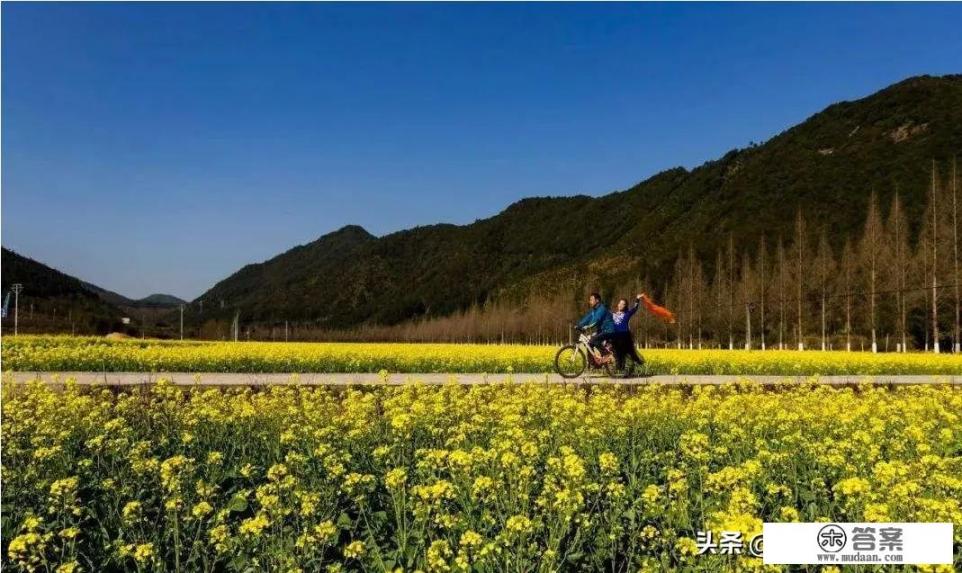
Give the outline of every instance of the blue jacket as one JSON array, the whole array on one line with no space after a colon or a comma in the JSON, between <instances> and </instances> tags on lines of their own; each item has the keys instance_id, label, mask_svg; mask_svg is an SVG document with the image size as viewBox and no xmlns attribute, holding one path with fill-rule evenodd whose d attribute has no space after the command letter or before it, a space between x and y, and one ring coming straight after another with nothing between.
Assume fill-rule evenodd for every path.
<instances>
[{"instance_id":1,"label":"blue jacket","mask_svg":"<svg viewBox=\"0 0 962 573\"><path fill-rule=\"evenodd\" d=\"M583 328L590 326L597 326L597 333L606 333L614 331L614 323L610 312L604 303L599 302L578 322L578 326Z\"/></svg>"},{"instance_id":2,"label":"blue jacket","mask_svg":"<svg viewBox=\"0 0 962 573\"><path fill-rule=\"evenodd\" d=\"M640 301L636 299L635 304L623 312L618 312L616 311L611 313L612 317L614 332L619 332L621 333L630 332L629 323L630 319L638 309L640 305Z\"/></svg>"}]
</instances>

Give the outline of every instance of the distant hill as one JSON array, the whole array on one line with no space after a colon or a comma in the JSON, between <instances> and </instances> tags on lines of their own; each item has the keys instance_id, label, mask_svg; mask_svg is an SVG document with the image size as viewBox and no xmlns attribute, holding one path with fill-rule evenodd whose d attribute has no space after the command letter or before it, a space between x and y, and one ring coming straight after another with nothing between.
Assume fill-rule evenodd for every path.
<instances>
[{"instance_id":1,"label":"distant hill","mask_svg":"<svg viewBox=\"0 0 962 573\"><path fill-rule=\"evenodd\" d=\"M184 300L172 295L164 294L152 294L141 299L132 299L89 283L83 282L84 287L97 295L105 301L119 307L126 307L136 309L144 308L161 309L166 309L173 308L186 303Z\"/></svg>"},{"instance_id":2,"label":"distant hill","mask_svg":"<svg viewBox=\"0 0 962 573\"><path fill-rule=\"evenodd\" d=\"M858 101L837 103L760 145L734 150L693 170L675 168L658 174L627 190L596 198L585 196L525 199L512 205L498 215L463 226L432 224L376 238L358 226L349 226L259 264L247 266L218 283L200 297L207 310L200 320L229 319L236 309L249 321L303 320L322 328L342 328L365 324L395 324L416 317L445 315L485 301L521 298L530 293L610 287L633 277L663 278L680 251L690 244L707 261L731 234L739 245L757 245L760 234L790 236L795 211L801 208L812 228L826 230L835 246L863 225L869 195L874 189L885 206L898 186L912 225L919 226L932 158L946 158L962 150L962 75L911 78Z\"/></svg>"},{"instance_id":3,"label":"distant hill","mask_svg":"<svg viewBox=\"0 0 962 573\"><path fill-rule=\"evenodd\" d=\"M186 304L187 301L175 296L167 294L160 294L156 293L135 301L136 305L141 306L165 308L171 308L176 307L182 304Z\"/></svg>"},{"instance_id":4,"label":"distant hill","mask_svg":"<svg viewBox=\"0 0 962 573\"><path fill-rule=\"evenodd\" d=\"M122 329L122 311L90 290L87 284L80 280L8 249L2 247L2 291L5 297L12 284L19 283L25 286L19 300L19 331L24 332L74 332L78 334L101 334ZM11 315L3 320L4 328L12 330L13 301L10 305Z\"/></svg>"},{"instance_id":5,"label":"distant hill","mask_svg":"<svg viewBox=\"0 0 962 573\"><path fill-rule=\"evenodd\" d=\"M2 248L2 289L4 297L13 283L25 285L20 297L19 331L24 332L73 332L79 334L104 334L116 331L127 331L139 334L143 325L150 336L174 336L174 326L171 312L186 301L171 295L154 294L142 299L132 299L73 277L8 249ZM5 328L12 328L12 316L3 321ZM131 319L127 325L121 321L124 317Z\"/></svg>"}]
</instances>

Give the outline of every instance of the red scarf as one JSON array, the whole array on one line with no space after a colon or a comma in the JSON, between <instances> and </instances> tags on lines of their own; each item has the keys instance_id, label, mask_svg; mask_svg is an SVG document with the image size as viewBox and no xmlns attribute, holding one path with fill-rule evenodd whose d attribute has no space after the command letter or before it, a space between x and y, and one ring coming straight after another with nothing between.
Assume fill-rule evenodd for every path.
<instances>
[{"instance_id":1,"label":"red scarf","mask_svg":"<svg viewBox=\"0 0 962 573\"><path fill-rule=\"evenodd\" d=\"M643 294L642 296L642 300L647 310L654 315L660 318L671 325L676 322L675 315L669 310L650 301L647 295Z\"/></svg>"}]
</instances>

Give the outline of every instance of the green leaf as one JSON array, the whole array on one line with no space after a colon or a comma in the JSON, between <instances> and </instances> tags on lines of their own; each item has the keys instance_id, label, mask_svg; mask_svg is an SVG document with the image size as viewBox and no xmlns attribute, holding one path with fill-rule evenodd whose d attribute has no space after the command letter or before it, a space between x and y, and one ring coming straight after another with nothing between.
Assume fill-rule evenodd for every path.
<instances>
[{"instance_id":1,"label":"green leaf","mask_svg":"<svg viewBox=\"0 0 962 573\"><path fill-rule=\"evenodd\" d=\"M240 494L235 494L230 500L227 505L227 509L232 512L241 512L246 511L248 507L248 503L246 497Z\"/></svg>"}]
</instances>

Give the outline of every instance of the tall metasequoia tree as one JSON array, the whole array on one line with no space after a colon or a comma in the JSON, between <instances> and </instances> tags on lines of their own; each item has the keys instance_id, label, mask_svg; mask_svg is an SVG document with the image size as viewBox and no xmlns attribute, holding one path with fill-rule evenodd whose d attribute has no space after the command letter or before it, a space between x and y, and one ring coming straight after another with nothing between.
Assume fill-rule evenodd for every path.
<instances>
[{"instance_id":1,"label":"tall metasequoia tree","mask_svg":"<svg viewBox=\"0 0 962 573\"><path fill-rule=\"evenodd\" d=\"M777 240L776 253L777 264L778 268L777 275L779 315L779 325L778 346L780 350L784 349L785 317L786 258L785 247L780 235Z\"/></svg>"},{"instance_id":2,"label":"tall metasequoia tree","mask_svg":"<svg viewBox=\"0 0 962 573\"><path fill-rule=\"evenodd\" d=\"M716 254L716 259L714 279L715 301L715 308L713 309L714 319L714 337L720 349L723 329L723 318L722 309L724 308L725 282L726 273L723 258L722 251L719 247Z\"/></svg>"},{"instance_id":3,"label":"tall metasequoia tree","mask_svg":"<svg viewBox=\"0 0 962 573\"><path fill-rule=\"evenodd\" d=\"M741 302L745 315L745 343L744 348L749 351L752 347L752 331L751 312L756 294L757 281L749 254L744 252L742 260L741 283L742 298Z\"/></svg>"},{"instance_id":4,"label":"tall metasequoia tree","mask_svg":"<svg viewBox=\"0 0 962 573\"><path fill-rule=\"evenodd\" d=\"M695 304L698 290L696 282L695 264L695 256L693 244L690 243L688 253L688 283L689 287L688 296L689 307L688 318L688 341L689 349L694 349L695 311Z\"/></svg>"},{"instance_id":5,"label":"tall metasequoia tree","mask_svg":"<svg viewBox=\"0 0 962 573\"><path fill-rule=\"evenodd\" d=\"M672 292L670 289L670 284L666 281L665 290L665 298L666 304L670 307L674 306L671 297ZM664 329L664 346L668 347L670 339L669 323L663 321Z\"/></svg>"},{"instance_id":6,"label":"tall metasequoia tree","mask_svg":"<svg viewBox=\"0 0 962 573\"><path fill-rule=\"evenodd\" d=\"M828 242L826 233L823 231L820 235L817 252L814 265L819 288L820 310L821 351L827 350L827 306L829 294L829 286L834 277L835 265L831 248Z\"/></svg>"},{"instance_id":7,"label":"tall metasequoia tree","mask_svg":"<svg viewBox=\"0 0 962 573\"><path fill-rule=\"evenodd\" d=\"M842 252L841 259L845 305L845 320L846 350L851 352L851 319L852 287L852 277L855 264L853 251L850 240L846 239Z\"/></svg>"},{"instance_id":8,"label":"tall metasequoia tree","mask_svg":"<svg viewBox=\"0 0 962 573\"><path fill-rule=\"evenodd\" d=\"M694 276L696 288L697 335L697 348L701 350L703 337L702 323L704 296L705 285L704 282L704 272L700 259L695 264L695 269Z\"/></svg>"},{"instance_id":9,"label":"tall metasequoia tree","mask_svg":"<svg viewBox=\"0 0 962 573\"><path fill-rule=\"evenodd\" d=\"M891 284L896 296L896 325L900 342L899 349L902 353L907 351L907 330L906 325L907 305L905 289L906 285L906 268L908 260L908 229L901 203L899 190L896 189L889 215L888 227L893 236L893 243L892 247L894 268L892 275L893 279Z\"/></svg>"},{"instance_id":10,"label":"tall metasequoia tree","mask_svg":"<svg viewBox=\"0 0 962 573\"><path fill-rule=\"evenodd\" d=\"M759 285L760 291L759 295L760 311L760 345L762 350L766 349L765 333L766 325L765 313L767 292L767 257L768 259L766 241L763 234L760 238L760 242L757 260L757 264L759 279Z\"/></svg>"},{"instance_id":11,"label":"tall metasequoia tree","mask_svg":"<svg viewBox=\"0 0 962 573\"><path fill-rule=\"evenodd\" d=\"M796 266L797 276L795 277L797 288L797 341L799 350L804 350L804 338L802 310L803 293L802 286L805 278L804 273L804 259L805 225L801 209L799 208L796 219L796 230L795 247L797 254Z\"/></svg>"},{"instance_id":12,"label":"tall metasequoia tree","mask_svg":"<svg viewBox=\"0 0 962 573\"><path fill-rule=\"evenodd\" d=\"M962 342L960 342L960 312L962 312L962 301L960 301L960 282L962 278L959 273L959 251L958 228L958 210L957 187L958 182L957 167L957 158L953 156L952 175L952 200L953 254L953 279L955 299L955 321L953 350L956 354L962 351Z\"/></svg>"},{"instance_id":13,"label":"tall metasequoia tree","mask_svg":"<svg viewBox=\"0 0 962 573\"><path fill-rule=\"evenodd\" d=\"M689 310L682 305L686 298L691 305L691 290L687 275L687 270L688 264L680 250L674 268L675 288L678 298L677 303L678 307L676 312L678 313L677 319L675 323L676 331L676 345L678 349L682 348L684 339L683 328L685 323L689 318L686 311Z\"/></svg>"},{"instance_id":14,"label":"tall metasequoia tree","mask_svg":"<svg viewBox=\"0 0 962 573\"><path fill-rule=\"evenodd\" d=\"M870 318L871 346L873 353L877 352L877 315L876 308L879 267L879 256L882 246L882 225L875 192L873 191L870 196L866 220L861 243L860 261L867 275L868 281L869 313Z\"/></svg>"},{"instance_id":15,"label":"tall metasequoia tree","mask_svg":"<svg viewBox=\"0 0 962 573\"><path fill-rule=\"evenodd\" d=\"M923 319L924 343L923 347L926 352L930 349L930 320L929 305L930 295L929 280L931 269L929 258L930 250L930 242L929 233L923 228L919 242L919 249L922 255L922 290L924 298L924 304L922 309Z\"/></svg>"},{"instance_id":16,"label":"tall metasequoia tree","mask_svg":"<svg viewBox=\"0 0 962 573\"><path fill-rule=\"evenodd\" d=\"M938 212L937 199L937 171L934 159L932 162L932 180L930 206L932 217L932 238L931 242L932 246L932 293L931 297L932 307L932 321L933 349L936 354L940 352L937 304L938 298L938 256L937 252L938 236L938 220L937 216Z\"/></svg>"},{"instance_id":17,"label":"tall metasequoia tree","mask_svg":"<svg viewBox=\"0 0 962 573\"><path fill-rule=\"evenodd\" d=\"M641 312L642 318L643 340L643 345L645 349L649 348L649 312ZM646 276L641 284L646 285L650 285L651 283L650 278ZM638 290L641 292L641 289Z\"/></svg>"},{"instance_id":18,"label":"tall metasequoia tree","mask_svg":"<svg viewBox=\"0 0 962 573\"><path fill-rule=\"evenodd\" d=\"M728 318L729 346L729 350L734 349L734 328L735 284L735 252L734 247L733 234L729 232L728 261L729 266L728 270L729 272L728 291L729 295Z\"/></svg>"}]
</instances>

